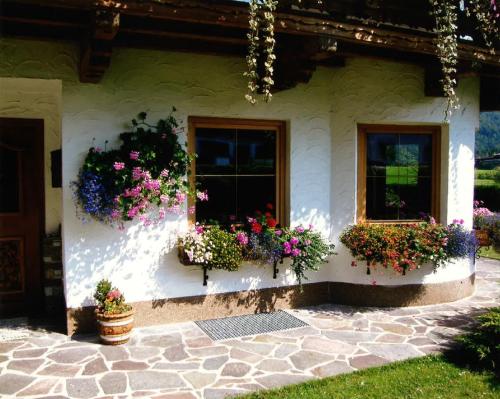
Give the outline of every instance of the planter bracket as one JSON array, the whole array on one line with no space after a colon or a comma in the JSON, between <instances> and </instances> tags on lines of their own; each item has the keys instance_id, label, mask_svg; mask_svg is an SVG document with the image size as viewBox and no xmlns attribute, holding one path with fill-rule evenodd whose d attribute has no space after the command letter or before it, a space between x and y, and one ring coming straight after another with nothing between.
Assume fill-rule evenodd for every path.
<instances>
[{"instance_id":1,"label":"planter bracket","mask_svg":"<svg viewBox=\"0 0 500 399\"><path fill-rule=\"evenodd\" d=\"M207 272L208 268L207 266L203 266L203 286L207 286L207 282L209 277Z\"/></svg>"}]
</instances>

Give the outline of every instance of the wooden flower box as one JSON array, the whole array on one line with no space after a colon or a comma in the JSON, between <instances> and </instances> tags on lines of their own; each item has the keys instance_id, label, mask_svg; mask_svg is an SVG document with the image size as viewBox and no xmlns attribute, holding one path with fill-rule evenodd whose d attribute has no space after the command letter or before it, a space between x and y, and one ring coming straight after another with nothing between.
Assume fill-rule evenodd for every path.
<instances>
[{"instance_id":1,"label":"wooden flower box","mask_svg":"<svg viewBox=\"0 0 500 399\"><path fill-rule=\"evenodd\" d=\"M487 247L491 245L491 239L490 239L488 231L483 229L476 229L475 232L476 238L478 242L478 245L482 247Z\"/></svg>"}]
</instances>

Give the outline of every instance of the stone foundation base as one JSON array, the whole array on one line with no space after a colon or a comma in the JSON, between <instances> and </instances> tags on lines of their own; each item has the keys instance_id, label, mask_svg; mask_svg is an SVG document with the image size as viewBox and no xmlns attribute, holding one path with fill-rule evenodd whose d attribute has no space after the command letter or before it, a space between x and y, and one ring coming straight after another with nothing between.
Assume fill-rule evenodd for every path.
<instances>
[{"instance_id":1,"label":"stone foundation base","mask_svg":"<svg viewBox=\"0 0 500 399\"><path fill-rule=\"evenodd\" d=\"M419 285L377 286L335 282L325 282L304 284L302 293L299 286L280 287L246 291L147 301L132 303L135 310L135 326L142 326L216 318L286 309L330 303L360 306L395 307L427 305L454 301L472 295L474 291L475 273L466 279L435 284ZM93 307L67 309L67 327L69 335L96 331L96 323Z\"/></svg>"}]
</instances>

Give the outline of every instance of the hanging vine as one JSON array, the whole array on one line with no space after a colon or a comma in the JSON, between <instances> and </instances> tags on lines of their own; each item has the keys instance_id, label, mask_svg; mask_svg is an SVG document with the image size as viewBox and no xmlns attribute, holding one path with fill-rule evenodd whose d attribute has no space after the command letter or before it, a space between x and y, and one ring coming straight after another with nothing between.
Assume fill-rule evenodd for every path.
<instances>
[{"instance_id":1,"label":"hanging vine","mask_svg":"<svg viewBox=\"0 0 500 399\"><path fill-rule=\"evenodd\" d=\"M459 99L456 93L456 78L458 58L457 27L457 7L454 0L430 0L432 7L432 11L436 21L437 41L437 54L440 60L442 67L443 77L441 81L444 93L447 98L447 105L445 113L445 120L448 120L454 109L459 109Z\"/></svg>"},{"instance_id":2,"label":"hanging vine","mask_svg":"<svg viewBox=\"0 0 500 399\"><path fill-rule=\"evenodd\" d=\"M436 52L441 64L443 77L441 81L444 93L447 98L447 104L445 112L445 120L449 120L454 110L459 109L459 98L456 92L457 81L458 47L457 21L459 12L465 12L468 17L474 16L485 43L494 54L494 41L499 37L499 27L498 23L499 13L495 0L429 0L431 7L431 12L435 19L435 30L437 34ZM249 30L247 37L249 41L247 57L247 70L244 74L248 80L246 99L252 104L257 103L257 94L262 93L264 101L269 102L272 98L272 88L274 84L274 64L276 59L275 50L276 41L274 31L276 8L279 0L249 0ZM262 77L259 73L259 60L262 56L264 58ZM319 6L323 5L323 0L316 0ZM297 0L295 2L300 5L303 1Z\"/></svg>"},{"instance_id":3,"label":"hanging vine","mask_svg":"<svg viewBox=\"0 0 500 399\"><path fill-rule=\"evenodd\" d=\"M271 91L274 84L273 76L274 74L274 63L276 59L275 50L275 45L276 41L274 35L275 13L278 0L249 0L249 31L247 35L249 42L248 52L246 57L247 65L247 70L244 75L248 78L247 91L245 98L252 104L257 103L257 94L260 88L266 102L270 101L272 97ZM265 57L264 64L264 72L262 78L259 75L259 58L262 53ZM259 36L261 31L263 37Z\"/></svg>"}]
</instances>

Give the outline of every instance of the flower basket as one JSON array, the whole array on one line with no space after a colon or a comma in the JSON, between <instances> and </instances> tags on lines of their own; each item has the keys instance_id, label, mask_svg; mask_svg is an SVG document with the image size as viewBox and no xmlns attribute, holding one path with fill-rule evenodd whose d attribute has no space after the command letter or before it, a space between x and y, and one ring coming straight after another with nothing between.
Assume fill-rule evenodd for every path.
<instances>
[{"instance_id":1,"label":"flower basket","mask_svg":"<svg viewBox=\"0 0 500 399\"><path fill-rule=\"evenodd\" d=\"M99 334L101 342L106 345L119 345L128 342L132 331L135 311L133 309L124 313L114 314L107 314L96 310L96 318L97 318Z\"/></svg>"},{"instance_id":2,"label":"flower basket","mask_svg":"<svg viewBox=\"0 0 500 399\"><path fill-rule=\"evenodd\" d=\"M484 247L490 246L491 244L491 240L488 231L484 229L476 229L475 232L476 238L479 246Z\"/></svg>"}]
</instances>

